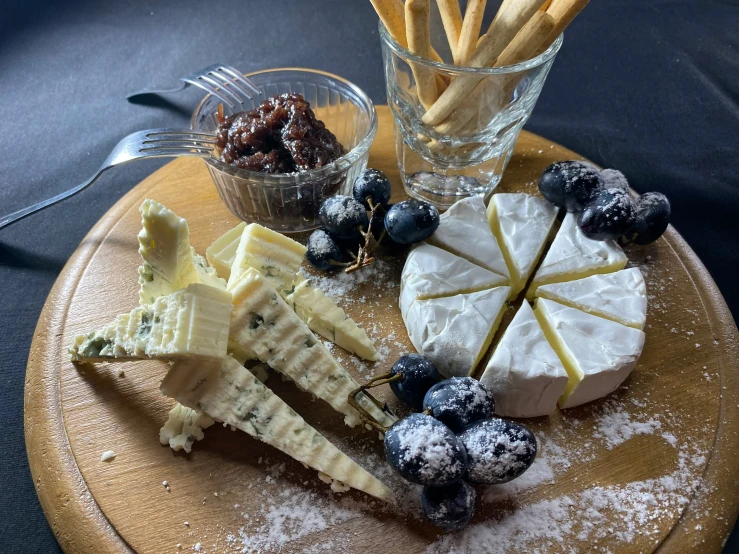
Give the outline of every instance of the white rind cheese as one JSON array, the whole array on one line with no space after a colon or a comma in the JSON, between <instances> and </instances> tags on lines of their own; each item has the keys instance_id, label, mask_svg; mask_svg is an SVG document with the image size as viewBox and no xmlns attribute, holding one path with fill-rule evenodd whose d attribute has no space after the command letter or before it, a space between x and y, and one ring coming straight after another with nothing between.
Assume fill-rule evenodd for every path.
<instances>
[{"instance_id":1,"label":"white rind cheese","mask_svg":"<svg viewBox=\"0 0 739 554\"><path fill-rule=\"evenodd\" d=\"M532 417L547 416L555 410L559 399L568 383L568 375L557 355L548 342L529 304L525 300L500 340L481 378L480 382L493 392L495 400L495 411L497 415L507 417Z\"/></svg>"},{"instance_id":2,"label":"white rind cheese","mask_svg":"<svg viewBox=\"0 0 739 554\"><path fill-rule=\"evenodd\" d=\"M568 306L638 329L643 329L646 323L647 301L646 286L641 271L637 268L630 268L613 273L591 276L584 279L540 286L536 292L537 296L549 299Z\"/></svg>"},{"instance_id":3,"label":"white rind cheese","mask_svg":"<svg viewBox=\"0 0 739 554\"><path fill-rule=\"evenodd\" d=\"M177 403L170 411L168 415L168 420L160 430L160 441L162 445L169 445L173 450L178 451L184 449L186 453L191 453L193 442L204 439L204 434L203 429L207 429L214 424L214 420L205 413L192 409Z\"/></svg>"},{"instance_id":4,"label":"white rind cheese","mask_svg":"<svg viewBox=\"0 0 739 554\"><path fill-rule=\"evenodd\" d=\"M635 366L644 346L645 336L642 331L562 305L550 300L539 298L536 302L536 316L552 346L558 354L569 376L568 384L559 402L560 407L567 408L583 404L604 397L617 389L628 376Z\"/></svg>"},{"instance_id":5,"label":"white rind cheese","mask_svg":"<svg viewBox=\"0 0 739 554\"><path fill-rule=\"evenodd\" d=\"M217 272L220 277L227 280L230 278L231 270L244 229L247 225L244 221L217 239L206 249L206 257L208 262Z\"/></svg>"},{"instance_id":6,"label":"white rind cheese","mask_svg":"<svg viewBox=\"0 0 739 554\"><path fill-rule=\"evenodd\" d=\"M539 286L551 283L568 281L588 277L592 275L614 272L624 268L628 260L624 252L615 241L598 241L589 239L582 234L577 225L577 214L569 213L564 218L562 225L535 276L527 294L529 300L533 299Z\"/></svg>"},{"instance_id":7,"label":"white rind cheese","mask_svg":"<svg viewBox=\"0 0 739 554\"><path fill-rule=\"evenodd\" d=\"M244 350L295 382L298 387L329 403L335 410L345 415L345 423L351 427L360 423L359 413L348 403L348 395L360 386L328 351L324 345L287 304L259 272L252 268L245 272L232 292L234 305L231 321L231 331L230 340ZM358 401L377 421L387 427L396 420L376 407L366 395L358 395Z\"/></svg>"},{"instance_id":8,"label":"white rind cheese","mask_svg":"<svg viewBox=\"0 0 739 554\"><path fill-rule=\"evenodd\" d=\"M137 307L128 314L123 314L100 330L84 335L77 336L69 350L72 361L80 362L107 361L116 359L147 358L221 358L226 355L228 340L230 318L232 309L231 295L225 291L202 284L193 284L182 290L157 298L153 304Z\"/></svg>"},{"instance_id":9,"label":"white rind cheese","mask_svg":"<svg viewBox=\"0 0 739 554\"><path fill-rule=\"evenodd\" d=\"M404 320L412 343L418 352L432 361L442 375L446 377L470 375L474 370L490 345L494 334L500 323L511 287L498 287L493 289L447 297L416 301L412 303Z\"/></svg>"},{"instance_id":10,"label":"white rind cheese","mask_svg":"<svg viewBox=\"0 0 739 554\"><path fill-rule=\"evenodd\" d=\"M221 361L202 363L190 361L176 363L169 371L160 388L162 393L193 409L208 414L211 418L242 430L255 438L280 450L293 458L339 482L383 500L391 501L392 493L384 484L360 466L307 423L291 408L268 388L257 380L251 372L230 357Z\"/></svg>"},{"instance_id":11,"label":"white rind cheese","mask_svg":"<svg viewBox=\"0 0 739 554\"><path fill-rule=\"evenodd\" d=\"M138 235L139 253L142 259L142 264L139 269L140 297L140 304L151 304L159 297L168 295L192 284L200 283L222 289L226 289L226 282L217 276L214 269L207 266L204 259L196 254L189 241L189 231L187 222L162 205L147 198L140 208L142 216L142 229Z\"/></svg>"},{"instance_id":12,"label":"white rind cheese","mask_svg":"<svg viewBox=\"0 0 739 554\"><path fill-rule=\"evenodd\" d=\"M303 278L285 298L287 302L295 311L298 317L307 324L310 329L344 349L364 359L371 361L377 361L379 357L372 340L370 340L365 331L338 306L318 288L314 286L307 280Z\"/></svg>"},{"instance_id":13,"label":"white rind cheese","mask_svg":"<svg viewBox=\"0 0 739 554\"><path fill-rule=\"evenodd\" d=\"M428 240L430 244L449 251L473 263L509 279L510 275L504 257L488 223L484 202L480 196L473 196L457 202L440 216L440 223L438 228Z\"/></svg>"},{"instance_id":14,"label":"white rind cheese","mask_svg":"<svg viewBox=\"0 0 739 554\"><path fill-rule=\"evenodd\" d=\"M542 253L558 213L558 208L545 199L521 193L499 193L492 196L487 212L490 226L502 251L510 272L512 289L510 297L515 298L524 288Z\"/></svg>"}]
</instances>

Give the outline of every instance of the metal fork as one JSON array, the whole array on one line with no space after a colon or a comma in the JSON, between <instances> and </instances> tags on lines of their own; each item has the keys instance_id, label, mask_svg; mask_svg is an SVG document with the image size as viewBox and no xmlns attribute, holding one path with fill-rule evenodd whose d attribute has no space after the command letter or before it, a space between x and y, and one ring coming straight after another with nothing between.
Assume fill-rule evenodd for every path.
<instances>
[{"instance_id":1,"label":"metal fork","mask_svg":"<svg viewBox=\"0 0 739 554\"><path fill-rule=\"evenodd\" d=\"M254 95L260 95L261 91L249 80L233 67L222 64L215 64L181 78L181 85L172 89L147 89L131 94L126 98L130 101L149 95L158 95L177 92L183 90L190 85L196 86L215 96L234 109L235 103L242 104L248 99L252 99Z\"/></svg>"},{"instance_id":2,"label":"metal fork","mask_svg":"<svg viewBox=\"0 0 739 554\"><path fill-rule=\"evenodd\" d=\"M151 129L135 132L125 137L116 145L96 173L90 178L81 184L65 192L51 198L5 216L0 219L0 229L28 216L64 200L84 190L96 181L102 173L111 168L131 161L147 158L194 156L204 158L211 155L217 138L210 134L188 130L166 129Z\"/></svg>"}]
</instances>

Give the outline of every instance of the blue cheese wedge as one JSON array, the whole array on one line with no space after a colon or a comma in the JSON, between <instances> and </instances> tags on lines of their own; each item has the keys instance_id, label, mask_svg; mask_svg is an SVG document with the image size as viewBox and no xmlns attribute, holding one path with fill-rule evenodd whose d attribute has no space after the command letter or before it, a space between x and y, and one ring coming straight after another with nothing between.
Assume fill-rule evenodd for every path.
<instances>
[{"instance_id":1,"label":"blue cheese wedge","mask_svg":"<svg viewBox=\"0 0 739 554\"><path fill-rule=\"evenodd\" d=\"M123 314L101 329L88 334L77 336L69 350L71 359L78 362L108 361L118 359L163 358L167 359L188 358L222 358L226 355L230 320L232 310L231 295L225 291L202 284L193 284L182 290L156 299L153 304L137 307L128 314Z\"/></svg>"},{"instance_id":2,"label":"blue cheese wedge","mask_svg":"<svg viewBox=\"0 0 739 554\"><path fill-rule=\"evenodd\" d=\"M391 501L392 493L385 485L350 458L312 427L299 415L267 387L257 380L251 372L230 357L221 361L202 363L191 361L177 362L170 370L161 384L161 392L185 406L206 414L215 420L236 427L255 438L280 450L286 454L338 482L361 491L385 501Z\"/></svg>"},{"instance_id":3,"label":"blue cheese wedge","mask_svg":"<svg viewBox=\"0 0 739 554\"><path fill-rule=\"evenodd\" d=\"M230 278L231 270L244 229L247 224L243 222L238 225L227 232L211 244L206 251L206 257L209 264L217 271L218 275L226 280Z\"/></svg>"},{"instance_id":4,"label":"blue cheese wedge","mask_svg":"<svg viewBox=\"0 0 739 554\"><path fill-rule=\"evenodd\" d=\"M231 269L227 287L229 291L233 290L247 270L253 268L260 272L274 289L284 296L292 290L296 275L302 263L306 250L305 246L277 232L253 223L245 227L241 237Z\"/></svg>"},{"instance_id":5,"label":"blue cheese wedge","mask_svg":"<svg viewBox=\"0 0 739 554\"><path fill-rule=\"evenodd\" d=\"M193 443L204 439L204 434L203 430L208 428L214 424L214 420L206 414L198 410L194 410L177 402L174 407L169 412L167 421L160 430L160 441L162 445L169 445L174 451L184 450L188 453L191 452Z\"/></svg>"},{"instance_id":6,"label":"blue cheese wedge","mask_svg":"<svg viewBox=\"0 0 739 554\"><path fill-rule=\"evenodd\" d=\"M559 400L560 408L567 408L580 405L606 396L618 388L628 376L635 366L641 354L646 336L642 331L539 297L536 302L535 314L547 338L562 362L568 374L568 384Z\"/></svg>"},{"instance_id":7,"label":"blue cheese wedge","mask_svg":"<svg viewBox=\"0 0 739 554\"><path fill-rule=\"evenodd\" d=\"M511 287L498 287L492 289L466 294L423 300L417 300L411 304L404 319L411 341L418 352L432 361L442 375L446 377L471 375L487 350L500 323Z\"/></svg>"},{"instance_id":8,"label":"blue cheese wedge","mask_svg":"<svg viewBox=\"0 0 739 554\"><path fill-rule=\"evenodd\" d=\"M438 228L428 240L430 244L446 250L471 262L509 279L510 275L502 252L494 235L491 230L487 219L485 206L481 197L475 196L458 201L444 213L440 217L440 223Z\"/></svg>"},{"instance_id":9,"label":"blue cheese wedge","mask_svg":"<svg viewBox=\"0 0 739 554\"><path fill-rule=\"evenodd\" d=\"M647 303L646 287L642 273L638 268L630 268L613 273L593 276L578 280L539 286L536 295L569 306L638 329L643 329L646 321Z\"/></svg>"},{"instance_id":10,"label":"blue cheese wedge","mask_svg":"<svg viewBox=\"0 0 739 554\"><path fill-rule=\"evenodd\" d=\"M373 341L368 337L364 329L360 327L338 306L318 288L313 285L307 280L303 278L285 298L287 302L295 311L298 317L307 324L310 329L344 349L364 359L371 361L377 361L379 357Z\"/></svg>"},{"instance_id":11,"label":"blue cheese wedge","mask_svg":"<svg viewBox=\"0 0 739 554\"><path fill-rule=\"evenodd\" d=\"M496 415L507 417L536 417L550 415L556 408L558 400L563 393L568 382L568 375L560 360L548 342L529 304L524 301L500 340L480 380L494 394Z\"/></svg>"},{"instance_id":12,"label":"blue cheese wedge","mask_svg":"<svg viewBox=\"0 0 739 554\"><path fill-rule=\"evenodd\" d=\"M559 210L545 199L521 193L499 193L492 196L487 212L489 223L501 249L510 272L511 280L511 297L515 298L523 290L543 251Z\"/></svg>"},{"instance_id":13,"label":"blue cheese wedge","mask_svg":"<svg viewBox=\"0 0 739 554\"><path fill-rule=\"evenodd\" d=\"M623 269L628 261L626 255L615 241L598 241L589 239L582 234L577 225L577 214L569 213L564 218L562 225L535 276L527 292L527 296L529 300L533 299L539 286L552 283L566 282L591 276L597 274L603 274L617 271Z\"/></svg>"},{"instance_id":14,"label":"blue cheese wedge","mask_svg":"<svg viewBox=\"0 0 739 554\"><path fill-rule=\"evenodd\" d=\"M217 276L215 270L209 267L203 258L195 253L194 249L190 246L188 225L185 219L179 217L170 210L153 200L146 199L140 208L142 216L142 229L138 236L139 245L139 253L142 259L142 264L139 269L140 297L140 304L152 304L156 298L167 295L193 284L200 283L222 289L226 289L226 282Z\"/></svg>"},{"instance_id":15,"label":"blue cheese wedge","mask_svg":"<svg viewBox=\"0 0 739 554\"><path fill-rule=\"evenodd\" d=\"M354 426L361 422L358 412L348 403L348 395L360 386L328 351L322 342L317 339L309 328L286 303L260 272L250 267L242 276L232 290L234 307L231 322L230 341L240 348L295 382L298 387L329 403L335 410L345 415L346 425ZM364 408L380 423L386 426L391 425L395 420L374 405L368 397L360 394L357 399Z\"/></svg>"}]
</instances>

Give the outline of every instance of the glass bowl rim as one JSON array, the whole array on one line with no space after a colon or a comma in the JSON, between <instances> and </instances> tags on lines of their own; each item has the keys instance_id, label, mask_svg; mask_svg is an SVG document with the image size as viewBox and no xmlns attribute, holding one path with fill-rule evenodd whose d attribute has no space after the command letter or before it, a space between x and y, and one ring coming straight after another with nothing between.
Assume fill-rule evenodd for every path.
<instances>
[{"instance_id":1,"label":"glass bowl rim","mask_svg":"<svg viewBox=\"0 0 739 554\"><path fill-rule=\"evenodd\" d=\"M427 59L413 53L398 43L392 36L380 20L379 29L382 42L388 46L393 52L403 58L412 62L449 73L483 75L494 75L514 73L525 71L541 66L553 59L560 49L564 39L564 33L561 33L547 50L535 57L516 64L504 66L481 68L454 65Z\"/></svg>"},{"instance_id":2,"label":"glass bowl rim","mask_svg":"<svg viewBox=\"0 0 739 554\"><path fill-rule=\"evenodd\" d=\"M258 75L280 72L306 73L325 77L330 81L334 81L349 89L357 95L362 103L366 104L370 121L368 131L361 140L348 152L336 160L327 165L320 168L300 171L287 174L274 174L258 172L235 167L220 160L212 154L204 158L205 162L220 171L248 181L257 181L264 185L271 186L278 186L302 184L328 179L348 169L363 157L368 151L376 136L378 128L378 118L374 104L367 94L359 87L346 79L331 73L315 69L296 67L281 67L259 70L243 74L247 78ZM213 94L208 94L198 103L191 117L190 126L192 130L197 130L197 118L201 113L206 102ZM359 109L365 109L360 104Z\"/></svg>"}]
</instances>

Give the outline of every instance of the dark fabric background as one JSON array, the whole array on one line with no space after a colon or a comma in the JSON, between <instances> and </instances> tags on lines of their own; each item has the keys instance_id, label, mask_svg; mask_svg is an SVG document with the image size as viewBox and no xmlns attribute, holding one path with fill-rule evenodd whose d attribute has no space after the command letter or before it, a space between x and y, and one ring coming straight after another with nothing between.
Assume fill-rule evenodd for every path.
<instances>
[{"instance_id":1,"label":"dark fabric background","mask_svg":"<svg viewBox=\"0 0 739 554\"><path fill-rule=\"evenodd\" d=\"M185 125L199 93L181 93L170 107L144 107L127 104L124 93L155 83L166 84L191 71L221 60L245 71L278 66L308 66L340 74L365 89L378 104L386 102L376 20L368 0L168 0L160 2L141 0L58 2L0 0L0 216L72 187L91 175L121 136L142 128ZM736 317L739 313L739 293L735 281L739 255L739 0L594 0L570 30L528 128L573 149L602 165L622 169L638 191L660 190L672 199L674 223L709 269ZM0 552L55 552L59 551L39 506L28 469L23 432L23 391L26 360L37 318L57 274L88 230L124 193L164 162L144 161L108 173L87 192L0 232L0 475ZM739 536L735 532L725 550L739 553Z\"/></svg>"}]
</instances>

